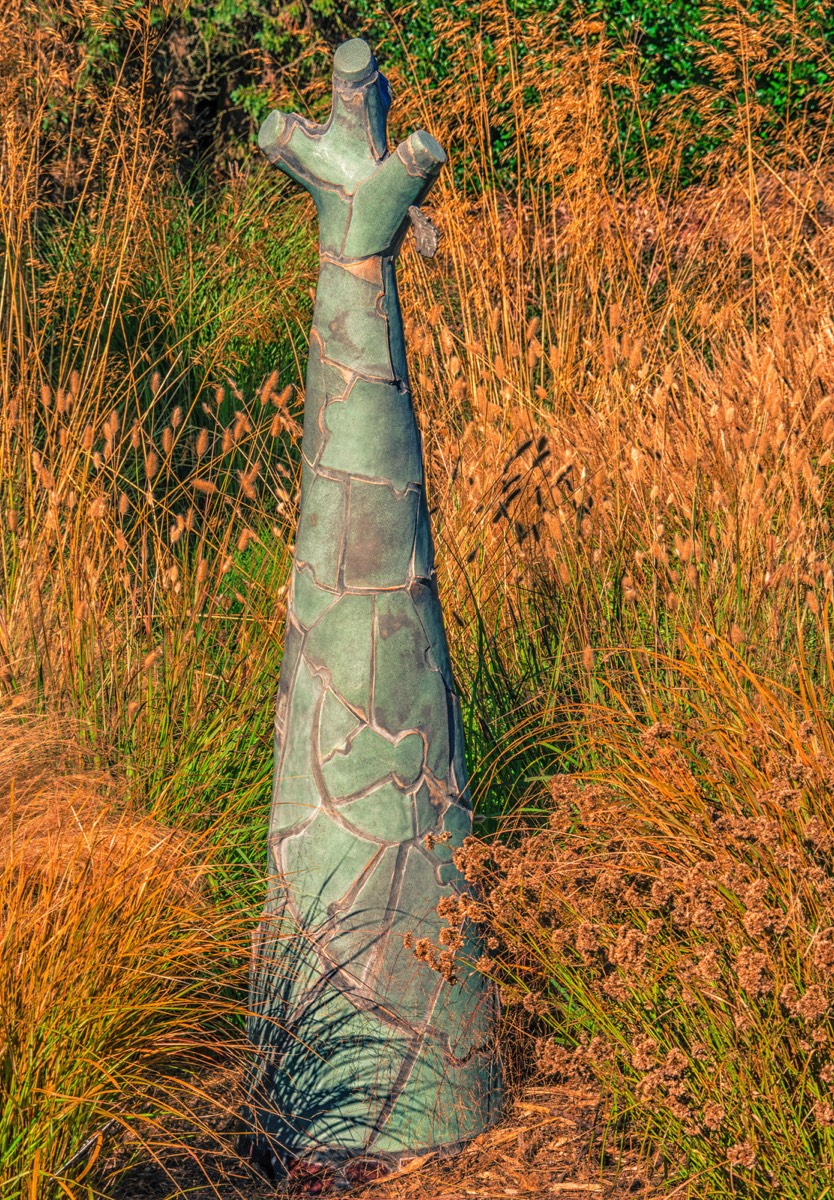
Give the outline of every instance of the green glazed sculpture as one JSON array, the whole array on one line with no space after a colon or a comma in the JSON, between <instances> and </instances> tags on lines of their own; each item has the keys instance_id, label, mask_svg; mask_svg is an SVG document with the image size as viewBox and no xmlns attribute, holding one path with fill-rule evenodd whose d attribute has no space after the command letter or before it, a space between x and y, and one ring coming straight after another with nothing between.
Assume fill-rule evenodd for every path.
<instances>
[{"instance_id":1,"label":"green glazed sculpture","mask_svg":"<svg viewBox=\"0 0 834 1200\"><path fill-rule=\"evenodd\" d=\"M484 1130L498 1115L501 1082L491 1046L495 1016L493 991L475 970L458 968L461 978L451 982L416 959L411 946L424 937L436 945L442 924L436 905L466 888L451 856L471 827L461 722L436 584L420 442L409 389L394 262L412 220L425 235L428 224L417 210L446 160L441 146L425 131L414 133L389 154L386 127L391 91L366 42L356 39L339 46L334 59L332 113L324 126L275 111L263 123L258 142L271 163L308 190L316 203L320 234L320 266L307 372L300 514L276 714L275 771L269 838L271 887L253 958L250 1036L260 1050L250 1095L254 1157L279 1176L296 1160L331 1165L365 1156L387 1163L433 1150L451 1150ZM461 957L471 962L479 948L465 933Z\"/></svg>"}]
</instances>

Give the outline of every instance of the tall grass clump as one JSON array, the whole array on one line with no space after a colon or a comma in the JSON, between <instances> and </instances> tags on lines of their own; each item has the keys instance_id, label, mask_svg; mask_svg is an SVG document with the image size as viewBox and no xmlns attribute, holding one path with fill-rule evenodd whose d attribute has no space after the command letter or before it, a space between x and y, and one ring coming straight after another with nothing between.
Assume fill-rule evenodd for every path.
<instances>
[{"instance_id":1,"label":"tall grass clump","mask_svg":"<svg viewBox=\"0 0 834 1200\"><path fill-rule=\"evenodd\" d=\"M546 16L519 17L486 0L480 45L444 26L455 79L433 91L423 116L464 158L462 187L440 182L434 216L446 231L439 271L410 259L405 288L435 300L411 326L439 537L441 583L467 706L476 798L499 840L473 841L460 859L483 897L466 915L485 921L495 940L491 969L524 1022L548 1024L556 1041L541 1043L555 1070L600 1080L613 1104L609 1151L626 1135L663 1159L671 1178L697 1196L818 1194L832 1183L828 937L832 865L827 837L831 731L831 463L834 314L829 283L834 236L834 182L827 152L833 104L826 91L773 142L758 137L762 116L750 81L776 64L771 50L794 29L790 12L763 14L739 3L720 31L735 51L712 56L713 82L686 95L717 146L697 186L677 186L682 150L673 101L649 132L643 124L640 74L627 53L614 54L599 20L579 22L570 46L551 37ZM510 123L518 176L515 188L497 187L489 153L496 109ZM643 177L620 169L625 150L643 155ZM630 146L623 146L623 104L631 104Z\"/></svg>"},{"instance_id":2,"label":"tall grass clump","mask_svg":"<svg viewBox=\"0 0 834 1200\"><path fill-rule=\"evenodd\" d=\"M760 114L749 80L769 66L769 30L780 45L792 27L790 14L763 15L738 4L720 34L734 49L710 59L714 83L683 96L719 144L696 187L675 185L682 149L672 101L650 131L644 129L638 64L612 45L598 19L578 23L571 44L553 37L546 15L516 16L496 0L485 0L479 41L437 18L456 71L403 117L403 128L419 117L456 153L464 178L456 187L449 174L438 183L434 214L444 233L437 265L403 257L414 376L430 463L441 581L464 690L479 696L468 708L478 787L499 806L520 797L523 780L564 760L571 747L542 739L542 716L556 703L595 695L604 667L631 672L633 647L677 656L681 632L701 624L742 650L757 670L794 677L800 636L813 677L827 680L831 596L830 533L834 313L828 284L834 240L834 183L827 155L832 106L825 90L775 144L756 137ZM496 111L518 167L514 187L498 187L490 153ZM644 158L642 181L618 165L637 145ZM624 107L630 106L630 147L623 145ZM732 91L746 100L730 110L722 98ZM663 677L652 656L639 669Z\"/></svg>"},{"instance_id":3,"label":"tall grass clump","mask_svg":"<svg viewBox=\"0 0 834 1200\"><path fill-rule=\"evenodd\" d=\"M11 1199L93 1194L108 1147L123 1134L146 1157L160 1152L169 1119L178 1119L185 1143L200 1133L206 1103L218 1110L233 1099L201 1096L199 1078L209 1062L241 1067L250 928L263 891L263 837L269 797L273 703L290 548L300 398L295 340L309 306L306 238L296 230L277 240L269 233L281 196L254 178L192 202L178 185L149 77L150 36L146 12L132 10L132 56L110 92L92 90L80 46L47 24L32 33L30 5L13 6L0 25L0 140L0 722L2 729L0 904L0 1192ZM50 113L75 92L86 116L56 140Z\"/></svg>"},{"instance_id":4,"label":"tall grass clump","mask_svg":"<svg viewBox=\"0 0 834 1200\"><path fill-rule=\"evenodd\" d=\"M229 1069L243 1056L240 997L249 919L239 904L219 903L210 884L217 864L208 839L182 834L130 806L113 776L84 770L71 733L18 708L0 716L3 749L0 758L0 1120L0 1195L32 1198L91 1195L106 1135L108 1147L123 1132L133 1134L135 1149L166 1141L159 1115L177 1116L189 1127L198 1128L201 1090L193 1072L223 1063Z\"/></svg>"},{"instance_id":5,"label":"tall grass clump","mask_svg":"<svg viewBox=\"0 0 834 1200\"><path fill-rule=\"evenodd\" d=\"M499 841L471 841L457 856L481 898L451 913L454 925L467 914L486 925L492 949L483 967L498 978L508 1010L538 1025L537 1064L548 1076L599 1082L611 1103L605 1149L612 1156L625 1141L661 1158L669 1180L691 1196L797 1197L824 1194L834 1181L834 926L834 845L830 825L834 727L807 677L801 694L752 672L731 645L694 643L686 659L663 663L668 683L648 690L637 706L612 686L604 702L574 714L589 749L585 771L553 776L544 806L550 815L546 825L519 824Z\"/></svg>"},{"instance_id":6,"label":"tall grass clump","mask_svg":"<svg viewBox=\"0 0 834 1200\"><path fill-rule=\"evenodd\" d=\"M22 19L4 24L3 144L0 207L3 284L0 296L0 441L2 592L0 683L7 697L29 695L51 711L73 716L98 763L120 765L136 797L209 825L234 795L244 822L268 794L272 693L277 672L295 478L299 380L295 340L308 305L305 240L297 231L278 239L270 234L281 191L245 179L195 202L177 184L148 77L149 29L135 13L134 53L119 84L106 94L85 93L85 64L76 47L45 27L33 41ZM38 133L57 94L72 88L100 113L58 147Z\"/></svg>"}]
</instances>

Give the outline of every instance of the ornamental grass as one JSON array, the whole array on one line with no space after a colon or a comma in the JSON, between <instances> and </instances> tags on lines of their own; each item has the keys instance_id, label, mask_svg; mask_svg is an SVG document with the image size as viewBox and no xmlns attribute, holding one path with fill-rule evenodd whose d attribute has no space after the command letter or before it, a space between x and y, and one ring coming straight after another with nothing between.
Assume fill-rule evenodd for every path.
<instances>
[{"instance_id":1,"label":"ornamental grass","mask_svg":"<svg viewBox=\"0 0 834 1200\"><path fill-rule=\"evenodd\" d=\"M666 1171L670 1195L822 1197L832 1184L830 1055L832 660L831 443L834 432L834 178L829 164L830 94L809 82L805 110L778 129L756 101L756 77L828 53L786 9L764 14L739 3L709 53L713 84L670 99L647 122L637 61L592 15L558 40L543 13L519 16L498 0L479 0L476 20L436 17L453 70L428 91L395 76L395 133L425 124L451 152L431 207L444 236L433 264L404 249L400 271L413 387L425 443L441 591L466 723L478 838L463 852L492 945L482 964L504 989L509 1062L534 1061L558 1080L579 1076L608 1097L607 1156L637 1150ZM196 1082L208 1059L240 1044L248 934L263 892L274 704L297 500L305 345L316 267L311 211L256 161L198 191L178 179L165 100L150 69L153 28L144 9L124 6L136 38L116 85L98 92L77 40L16 4L2 22L0 220L0 678L4 897L0 983L4 1196L106 1195L105 1136L172 1114L184 1147L201 1127ZM696 182L680 115L697 112L706 147ZM328 100L317 87L275 103L320 116ZM59 138L48 115L72 97L78 116ZM135 1152L152 1160L156 1136L144 1127ZM89 1138L92 1151L65 1175L60 1169Z\"/></svg>"}]
</instances>

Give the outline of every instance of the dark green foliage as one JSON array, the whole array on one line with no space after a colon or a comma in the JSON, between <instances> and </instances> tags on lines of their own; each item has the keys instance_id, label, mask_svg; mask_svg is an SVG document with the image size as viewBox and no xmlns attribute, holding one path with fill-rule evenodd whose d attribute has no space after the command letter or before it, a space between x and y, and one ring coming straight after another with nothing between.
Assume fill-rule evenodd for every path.
<instances>
[{"instance_id":1,"label":"dark green foliage","mask_svg":"<svg viewBox=\"0 0 834 1200\"><path fill-rule=\"evenodd\" d=\"M338 5L330 0L275 5L265 0L179 0L111 0L91 19L52 0L39 9L38 21L70 33L84 81L99 90L113 84L139 39L149 39L153 49L150 95L157 100L175 141L179 174L200 186L206 169L224 171L251 155L256 129L280 93L295 92L302 111L304 87L325 76L332 48L345 38L361 33L375 45L380 61L415 84L431 88L451 71L449 39L437 35L437 18L453 15L457 23L469 12L473 39L479 33L481 17L478 7L462 9L450 0L417 0L394 11L379 0L356 0ZM756 108L753 133L760 143L772 142L783 122L800 119L820 108L820 90L827 97L834 74L834 6L810 0L794 0L794 31L774 0L718 0L706 5L681 0L517 0L506 7L513 22L542 16L552 23L554 35L568 43L602 36L610 39L607 53L616 58L633 55L643 93L640 109L642 133L636 133L629 102L622 105L626 170L642 174L646 171L644 150L656 144L656 128L671 100L683 94L676 120L690 129L683 152L684 174L699 175L704 156L722 142L685 95L693 89L709 89L716 117L740 104ZM506 175L514 170L512 126L496 111L492 139L495 166ZM751 78L745 78L735 44L743 23L765 46ZM77 91L53 107L54 130L66 127L79 106ZM520 40L515 51L522 58L526 49ZM489 60L489 38L482 51Z\"/></svg>"},{"instance_id":2,"label":"dark green foliage","mask_svg":"<svg viewBox=\"0 0 834 1200\"><path fill-rule=\"evenodd\" d=\"M723 143L722 135L704 128L703 114L688 93L705 90L713 93L712 108L716 117L729 116L738 105L752 108L751 133L761 145L772 144L785 122L804 119L820 109L820 90L828 97L834 75L834 6L811 0L795 0L793 30L776 0L718 0L700 4L684 0L513 0L506 5L512 20L520 22L544 14L552 24L555 36L572 45L602 36L610 39L608 52L616 61L632 55L642 93L639 131L634 128L631 90L623 91L618 160L627 174L645 176L647 152L659 145L655 130L674 98L681 97L675 121L686 130L681 161L682 182L702 174L707 154ZM461 20L461 9L450 0L424 0L406 15L398 9L396 25L388 7L379 0L353 0L357 16L377 46L380 59L399 68L417 85L431 85L447 77L451 68L447 41L435 35L435 18L449 13ZM514 130L497 105L491 135L495 165L504 178L515 176ZM746 79L738 44L750 31L766 45L753 75ZM472 7L472 35L479 33L479 9ZM523 41L515 47L519 60L526 54ZM539 97L530 95L527 102L534 106ZM488 39L483 54L489 64Z\"/></svg>"}]
</instances>

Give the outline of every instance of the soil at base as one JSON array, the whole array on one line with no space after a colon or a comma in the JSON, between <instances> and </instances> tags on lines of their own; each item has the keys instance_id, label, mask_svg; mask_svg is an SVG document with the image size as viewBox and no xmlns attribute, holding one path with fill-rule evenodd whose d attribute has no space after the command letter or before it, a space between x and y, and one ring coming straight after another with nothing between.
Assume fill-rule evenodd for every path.
<instances>
[{"instance_id":1,"label":"soil at base","mask_svg":"<svg viewBox=\"0 0 834 1200\"><path fill-rule=\"evenodd\" d=\"M107 1148L105 1194L115 1200L258 1200L277 1196L292 1200L313 1197L355 1200L444 1200L563 1197L567 1200L657 1200L670 1195L628 1146L618 1148L617 1154L600 1154L605 1115L599 1095L589 1086L528 1086L505 1119L452 1158L438 1160L433 1154L407 1162L397 1172L380 1178L348 1181L328 1173L298 1169L281 1186L260 1176L237 1153L241 1080L238 1073L219 1071L202 1081L199 1095L192 1098L189 1115L152 1123L135 1123ZM685 1200L688 1189L673 1189L676 1200Z\"/></svg>"}]
</instances>

